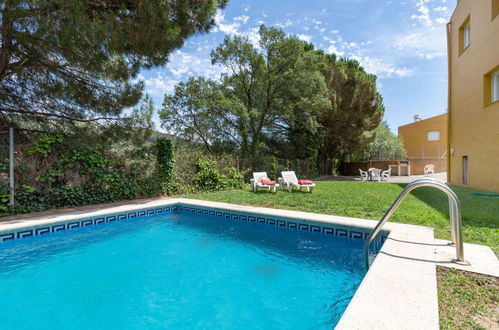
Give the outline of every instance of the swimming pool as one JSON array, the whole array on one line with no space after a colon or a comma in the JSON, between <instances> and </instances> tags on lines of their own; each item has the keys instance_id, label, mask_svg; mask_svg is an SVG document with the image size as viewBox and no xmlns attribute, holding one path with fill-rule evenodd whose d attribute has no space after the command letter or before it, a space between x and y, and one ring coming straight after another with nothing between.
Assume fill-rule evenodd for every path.
<instances>
[{"instance_id":1,"label":"swimming pool","mask_svg":"<svg viewBox=\"0 0 499 330\"><path fill-rule=\"evenodd\" d=\"M0 245L0 319L3 328L48 328L52 329L81 328L257 328L330 329L336 325L365 275L362 262L362 249L367 230L280 217L180 204L166 206L54 223L0 233L0 238L6 242Z\"/></svg>"}]
</instances>

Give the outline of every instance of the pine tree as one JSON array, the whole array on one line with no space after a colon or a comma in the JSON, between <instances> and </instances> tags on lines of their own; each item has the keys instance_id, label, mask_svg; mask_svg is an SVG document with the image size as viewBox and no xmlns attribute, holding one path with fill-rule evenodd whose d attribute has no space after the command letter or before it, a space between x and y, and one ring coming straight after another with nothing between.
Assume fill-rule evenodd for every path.
<instances>
[{"instance_id":1,"label":"pine tree","mask_svg":"<svg viewBox=\"0 0 499 330\"><path fill-rule=\"evenodd\" d=\"M217 9L225 6L226 0L53 0L5 0L0 2L0 122L32 121L69 122L87 121L127 122L123 117L123 110L137 104L142 97L143 83L134 79L141 68L150 68L165 64L171 52L183 45L185 39L194 34L207 32L214 23L213 18Z\"/></svg>"}]
</instances>

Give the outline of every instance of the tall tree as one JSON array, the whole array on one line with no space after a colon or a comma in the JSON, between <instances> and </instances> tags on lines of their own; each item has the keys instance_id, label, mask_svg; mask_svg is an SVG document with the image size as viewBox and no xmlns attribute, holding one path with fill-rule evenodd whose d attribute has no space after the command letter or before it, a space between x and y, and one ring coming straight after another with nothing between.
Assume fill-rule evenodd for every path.
<instances>
[{"instance_id":1,"label":"tall tree","mask_svg":"<svg viewBox=\"0 0 499 330\"><path fill-rule=\"evenodd\" d=\"M220 82L192 79L177 86L174 95L166 96L161 115L163 126L187 135L192 134L204 142L208 149L215 142L230 142L238 146L239 156L250 158L252 165L260 164L261 156L270 155L282 158L316 160L320 174L330 174L332 169L332 159L339 159L358 147L362 133L373 129L378 125L383 113L382 99L376 89L376 77L366 73L357 61L345 59L336 60L335 55L327 55L293 36L288 36L281 30L262 25L259 31L260 41L256 48L247 38L239 36L227 37L222 44L212 52L212 63L224 66Z\"/></svg>"},{"instance_id":2,"label":"tall tree","mask_svg":"<svg viewBox=\"0 0 499 330\"><path fill-rule=\"evenodd\" d=\"M331 174L334 160L342 161L345 156L353 152L360 144L366 141L362 138L364 132L372 130L378 126L383 116L384 108L381 96L376 89L376 75L366 73L364 69L356 60L341 58L337 60L335 55L323 55L326 63L322 70L326 82L330 103L330 107L316 116L321 128L318 133L319 153L317 160L319 172L323 174Z\"/></svg>"},{"instance_id":3,"label":"tall tree","mask_svg":"<svg viewBox=\"0 0 499 330\"><path fill-rule=\"evenodd\" d=\"M140 68L149 68L166 63L171 52L181 46L186 38L193 34L207 32L214 22L213 18L217 9L225 6L226 0L125 0L5 0L0 3L0 122L14 121L21 116L39 121L45 119L57 119L65 121L88 121L109 120L115 122L122 118L123 109L134 106L142 96L143 82L132 82Z\"/></svg>"}]
</instances>

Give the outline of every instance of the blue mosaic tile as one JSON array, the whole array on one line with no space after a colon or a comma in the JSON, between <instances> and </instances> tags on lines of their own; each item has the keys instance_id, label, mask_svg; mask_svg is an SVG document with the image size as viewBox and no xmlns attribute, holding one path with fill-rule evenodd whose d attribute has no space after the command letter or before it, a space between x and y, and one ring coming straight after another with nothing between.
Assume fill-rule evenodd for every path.
<instances>
[{"instance_id":1,"label":"blue mosaic tile","mask_svg":"<svg viewBox=\"0 0 499 330\"><path fill-rule=\"evenodd\" d=\"M334 235L335 232L333 228L326 227L322 227L322 232L323 234L327 234Z\"/></svg>"},{"instance_id":2,"label":"blue mosaic tile","mask_svg":"<svg viewBox=\"0 0 499 330\"><path fill-rule=\"evenodd\" d=\"M40 235L48 233L50 233L50 227L43 227L41 228L35 228L35 235Z\"/></svg>"},{"instance_id":3,"label":"blue mosaic tile","mask_svg":"<svg viewBox=\"0 0 499 330\"><path fill-rule=\"evenodd\" d=\"M363 239L363 234L362 232L354 231L350 231L349 233L349 237L355 239Z\"/></svg>"},{"instance_id":4,"label":"blue mosaic tile","mask_svg":"<svg viewBox=\"0 0 499 330\"><path fill-rule=\"evenodd\" d=\"M115 221L117 220L117 216L115 215L110 215L112 216L107 216L105 219L106 222L110 222Z\"/></svg>"},{"instance_id":5,"label":"blue mosaic tile","mask_svg":"<svg viewBox=\"0 0 499 330\"><path fill-rule=\"evenodd\" d=\"M0 239L1 237L2 241L6 241L15 239L15 232L10 232L12 233L0 234Z\"/></svg>"},{"instance_id":6,"label":"blue mosaic tile","mask_svg":"<svg viewBox=\"0 0 499 330\"><path fill-rule=\"evenodd\" d=\"M89 220L84 220L81 222L81 226L84 227L89 226L93 224L93 220L91 219L87 219Z\"/></svg>"},{"instance_id":7,"label":"blue mosaic tile","mask_svg":"<svg viewBox=\"0 0 499 330\"><path fill-rule=\"evenodd\" d=\"M99 217L101 218L95 218L94 220L94 224L98 224L103 223L106 221L104 217Z\"/></svg>"},{"instance_id":8,"label":"blue mosaic tile","mask_svg":"<svg viewBox=\"0 0 499 330\"><path fill-rule=\"evenodd\" d=\"M31 229L27 230L19 231L17 233L17 238L22 238L26 237L33 236L33 230Z\"/></svg>"},{"instance_id":9,"label":"blue mosaic tile","mask_svg":"<svg viewBox=\"0 0 499 330\"><path fill-rule=\"evenodd\" d=\"M72 222L67 224L67 229L72 229L80 227L80 222L78 221L74 222Z\"/></svg>"},{"instance_id":10,"label":"blue mosaic tile","mask_svg":"<svg viewBox=\"0 0 499 330\"><path fill-rule=\"evenodd\" d=\"M343 237L348 237L348 230L344 229L336 228L336 236Z\"/></svg>"},{"instance_id":11,"label":"blue mosaic tile","mask_svg":"<svg viewBox=\"0 0 499 330\"><path fill-rule=\"evenodd\" d=\"M64 224L60 224L52 226L52 232L56 232L65 230L66 229L66 225Z\"/></svg>"},{"instance_id":12,"label":"blue mosaic tile","mask_svg":"<svg viewBox=\"0 0 499 330\"><path fill-rule=\"evenodd\" d=\"M300 230L304 230L308 231L309 229L309 225L307 224L299 223L298 225L298 229Z\"/></svg>"},{"instance_id":13,"label":"blue mosaic tile","mask_svg":"<svg viewBox=\"0 0 499 330\"><path fill-rule=\"evenodd\" d=\"M310 231L313 232L321 232L321 227L316 225L310 225Z\"/></svg>"}]
</instances>

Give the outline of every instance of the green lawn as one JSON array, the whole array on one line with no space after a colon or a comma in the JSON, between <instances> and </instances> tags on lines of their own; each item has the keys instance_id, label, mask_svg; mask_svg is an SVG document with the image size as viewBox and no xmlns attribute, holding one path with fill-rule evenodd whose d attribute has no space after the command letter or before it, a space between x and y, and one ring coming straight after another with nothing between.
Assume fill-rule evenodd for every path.
<instances>
[{"instance_id":1,"label":"green lawn","mask_svg":"<svg viewBox=\"0 0 499 330\"><path fill-rule=\"evenodd\" d=\"M498 311L499 303L499 291L497 288L498 283L497 278L443 267L437 267L437 273L440 325L440 329L496 329L499 324L499 315Z\"/></svg>"},{"instance_id":2,"label":"green lawn","mask_svg":"<svg viewBox=\"0 0 499 330\"><path fill-rule=\"evenodd\" d=\"M317 186L312 194L296 192L291 193L279 191L276 195L262 190L256 194L249 190L194 194L186 195L181 197L230 203L261 206L361 218L378 220L388 208L405 186L405 184L360 182L317 182ZM491 247L499 255L499 197L472 196L478 191L470 188L452 187L461 200L462 208L463 233L464 241L470 243L484 244ZM393 222L407 223L434 227L436 238L450 239L450 230L447 198L444 193L431 188L424 187L415 190L406 198L391 218Z\"/></svg>"}]
</instances>

